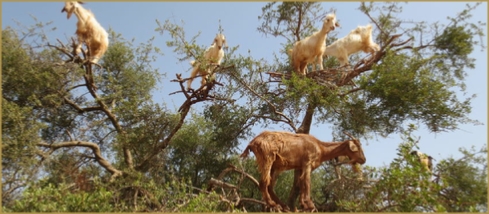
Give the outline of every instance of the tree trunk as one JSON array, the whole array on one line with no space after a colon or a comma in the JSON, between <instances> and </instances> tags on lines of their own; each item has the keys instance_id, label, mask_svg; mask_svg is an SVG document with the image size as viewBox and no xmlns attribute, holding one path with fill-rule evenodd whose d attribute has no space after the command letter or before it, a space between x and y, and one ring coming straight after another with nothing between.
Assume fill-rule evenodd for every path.
<instances>
[{"instance_id":1,"label":"tree trunk","mask_svg":"<svg viewBox=\"0 0 489 214\"><path fill-rule=\"evenodd\" d=\"M297 131L297 133L309 134L313 118L315 107L316 109L316 104L309 102L309 103L306 110L306 114L305 114L301 125ZM294 172L294 178L293 185L290 192L288 200L288 205L291 211L295 211L296 210L295 203L299 194L300 190L298 183L299 178L301 174L302 173L300 169L295 169Z\"/></svg>"},{"instance_id":2,"label":"tree trunk","mask_svg":"<svg viewBox=\"0 0 489 214\"><path fill-rule=\"evenodd\" d=\"M303 121L301 125L297 131L297 133L309 134L313 118L315 107L316 109L316 104L314 104L311 102L310 102L307 107L306 113L303 119Z\"/></svg>"}]
</instances>

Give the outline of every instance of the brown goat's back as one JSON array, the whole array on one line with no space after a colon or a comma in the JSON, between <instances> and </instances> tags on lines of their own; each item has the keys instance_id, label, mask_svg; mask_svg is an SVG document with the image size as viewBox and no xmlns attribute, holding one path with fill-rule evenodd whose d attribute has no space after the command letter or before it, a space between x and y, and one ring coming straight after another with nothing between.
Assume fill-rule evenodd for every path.
<instances>
[{"instance_id":1,"label":"brown goat's back","mask_svg":"<svg viewBox=\"0 0 489 214\"><path fill-rule=\"evenodd\" d=\"M244 152L242 153L240 157L244 158L248 156L250 149L254 153L258 167L259 172L267 178L265 178L268 182L270 179L270 173L268 169L277 157L277 153L279 152L280 146L283 142L279 133L275 132L265 131L260 134L253 139L246 148Z\"/></svg>"}]
</instances>

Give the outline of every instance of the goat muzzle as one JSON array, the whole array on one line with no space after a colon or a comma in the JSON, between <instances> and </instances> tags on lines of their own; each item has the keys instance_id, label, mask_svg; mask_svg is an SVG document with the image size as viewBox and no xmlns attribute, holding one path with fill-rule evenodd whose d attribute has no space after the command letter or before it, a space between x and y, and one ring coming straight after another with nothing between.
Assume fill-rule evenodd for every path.
<instances>
[{"instance_id":1,"label":"goat muzzle","mask_svg":"<svg viewBox=\"0 0 489 214\"><path fill-rule=\"evenodd\" d=\"M65 7L63 7L63 9L61 11L62 13L67 11Z\"/></svg>"},{"instance_id":2,"label":"goat muzzle","mask_svg":"<svg viewBox=\"0 0 489 214\"><path fill-rule=\"evenodd\" d=\"M360 159L356 159L353 163L354 164L359 164L364 165L362 164L366 163L366 158L358 158Z\"/></svg>"}]
</instances>

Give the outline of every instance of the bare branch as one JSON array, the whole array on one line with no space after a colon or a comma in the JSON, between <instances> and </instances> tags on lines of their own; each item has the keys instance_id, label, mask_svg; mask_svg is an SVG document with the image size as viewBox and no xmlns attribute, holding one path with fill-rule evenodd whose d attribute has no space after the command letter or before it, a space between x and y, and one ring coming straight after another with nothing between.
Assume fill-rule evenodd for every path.
<instances>
[{"instance_id":1,"label":"bare branch","mask_svg":"<svg viewBox=\"0 0 489 214\"><path fill-rule=\"evenodd\" d=\"M170 80L173 82L178 82L180 86L182 92L187 99L185 101L178 110L180 117L178 122L165 139L158 144L152 152L146 155L139 165L134 168L137 170L141 170L146 169L153 158L169 145L173 137L183 124L186 117L190 109L193 104L205 101L212 100L223 100L230 101L224 98L218 98L208 94L212 90L216 83L215 81L210 81L206 84L202 86L197 90L191 91L193 93L189 93L185 89L184 82L189 79L182 79L180 74L176 74L176 80Z\"/></svg>"},{"instance_id":2,"label":"bare branch","mask_svg":"<svg viewBox=\"0 0 489 214\"><path fill-rule=\"evenodd\" d=\"M236 186L226 182L224 182L220 180L214 179L216 178L211 178L209 182L210 185L215 186L226 188L234 189L238 189L237 188Z\"/></svg>"},{"instance_id":3,"label":"bare branch","mask_svg":"<svg viewBox=\"0 0 489 214\"><path fill-rule=\"evenodd\" d=\"M282 112L278 111L276 106L268 100L254 90L247 84L241 79L237 77L233 74L229 74L232 76L243 86L249 91L253 94L258 97L262 100L264 101L273 109L274 113L284 118L286 123L295 131L297 130L297 129L294 124L293 121Z\"/></svg>"},{"instance_id":4,"label":"bare branch","mask_svg":"<svg viewBox=\"0 0 489 214\"><path fill-rule=\"evenodd\" d=\"M74 102L66 97L64 97L64 101L78 111L78 113L82 113L91 111L104 110L99 106L89 107L83 108L78 105Z\"/></svg>"},{"instance_id":5,"label":"bare branch","mask_svg":"<svg viewBox=\"0 0 489 214\"><path fill-rule=\"evenodd\" d=\"M355 92L358 91L362 90L362 88L356 88L352 89L344 93L338 95L341 97L343 97L347 95Z\"/></svg>"},{"instance_id":6,"label":"bare branch","mask_svg":"<svg viewBox=\"0 0 489 214\"><path fill-rule=\"evenodd\" d=\"M95 160L104 168L112 174L110 181L114 181L116 177L117 177L123 174L123 172L117 169L104 158L102 157L100 147L96 144L91 142L81 141L67 141L69 142L64 142L53 144L49 144L44 142L38 143L37 142L37 146L45 147L49 148L53 151L54 151L61 148L72 147L83 147L90 148L95 156Z\"/></svg>"},{"instance_id":7,"label":"bare branch","mask_svg":"<svg viewBox=\"0 0 489 214\"><path fill-rule=\"evenodd\" d=\"M369 18L377 27L378 30L385 36L389 36L389 34L384 31L383 30L374 18L373 19L368 11L365 11L365 13ZM363 7L365 3L365 2L360 3L362 4Z\"/></svg>"}]
</instances>

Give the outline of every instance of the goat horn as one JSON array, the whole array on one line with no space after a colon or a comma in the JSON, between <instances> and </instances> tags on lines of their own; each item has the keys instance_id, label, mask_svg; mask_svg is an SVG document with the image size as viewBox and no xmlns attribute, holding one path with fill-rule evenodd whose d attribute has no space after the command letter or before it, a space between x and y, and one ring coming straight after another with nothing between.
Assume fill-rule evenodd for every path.
<instances>
[{"instance_id":1,"label":"goat horn","mask_svg":"<svg viewBox=\"0 0 489 214\"><path fill-rule=\"evenodd\" d=\"M349 133L345 131L342 132L351 138L355 140L357 139L354 137Z\"/></svg>"}]
</instances>

